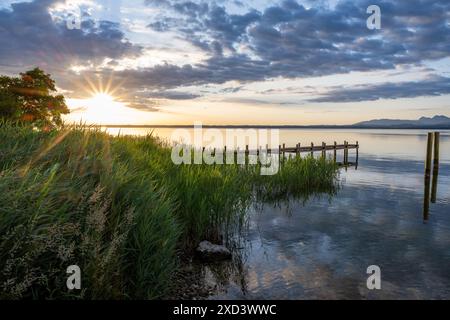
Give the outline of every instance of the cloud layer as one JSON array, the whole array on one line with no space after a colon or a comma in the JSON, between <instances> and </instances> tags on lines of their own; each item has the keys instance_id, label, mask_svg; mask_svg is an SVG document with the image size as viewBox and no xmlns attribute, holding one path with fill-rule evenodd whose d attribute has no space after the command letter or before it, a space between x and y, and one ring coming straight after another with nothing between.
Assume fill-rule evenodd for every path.
<instances>
[{"instance_id":1,"label":"cloud layer","mask_svg":"<svg viewBox=\"0 0 450 320\"><path fill-rule=\"evenodd\" d=\"M159 12L156 18L149 19L145 28L162 36L181 38L206 55L206 59L194 64L176 64L164 63L148 67L137 66L114 71L114 78L139 106L148 99L196 99L200 93L182 92L181 88L189 86L219 85L231 81L246 83L276 78L292 79L391 69L404 65L414 66L421 65L426 61L436 61L450 56L450 2L446 0L422 0L376 1L382 10L382 30L370 30L366 27L367 9L373 0L340 0L335 7L323 5L307 7L294 0L284 0L263 9L247 8L241 1L232 1L237 10L230 14L229 1L177 0L143 0L143 4ZM35 0L30 2L16 2L8 9L0 9L0 66L6 70L37 65L44 67L61 79L62 85L69 89L71 83L87 77L106 77L122 59L142 57L145 49L151 49L152 45L135 44L128 40L122 25L108 21L96 21L89 15L84 16L81 30L69 30L49 13L49 8L65 0ZM419 82L389 83L378 85L366 85L352 88L339 87L308 102L340 102L371 101L381 98L391 99L427 95L431 96L449 94L448 78L434 76ZM90 66L79 74L67 72L68 67L75 64ZM109 69L101 65L105 59L111 60Z\"/></svg>"},{"instance_id":2,"label":"cloud layer","mask_svg":"<svg viewBox=\"0 0 450 320\"><path fill-rule=\"evenodd\" d=\"M127 56L132 57L140 54L141 48L126 40L123 32L119 29L119 25L108 21L100 21L96 22L88 16L83 17L81 29L68 30L66 21L53 19L48 9L55 5L65 2L61 0L36 0L31 2L12 3L11 8L0 10L0 65L7 66L18 66L22 67L38 65L53 70L68 68L71 64L78 63L86 65L90 63L101 63L105 58L116 59Z\"/></svg>"},{"instance_id":3,"label":"cloud layer","mask_svg":"<svg viewBox=\"0 0 450 320\"><path fill-rule=\"evenodd\" d=\"M171 31L183 35L187 41L210 53L211 57L203 64L194 68L178 68L177 72L183 74L183 78L192 78L196 81L219 83L230 80L249 81L281 76L290 78L326 75L356 71L367 71L391 69L400 64L419 64L426 60L433 60L447 57L450 53L450 28L449 21L450 3L446 1L403 0L397 1L377 1L382 10L382 20L383 26L381 30L369 30L366 26L367 13L366 9L373 1L369 0L349 1L340 1L334 9L312 8L307 9L293 0L286 0L261 12L251 11L239 15L227 13L224 7L206 2L154 1L146 1L150 5L157 4L176 13L178 18L164 17L148 26L160 32ZM169 71L173 66L165 66Z\"/></svg>"}]
</instances>

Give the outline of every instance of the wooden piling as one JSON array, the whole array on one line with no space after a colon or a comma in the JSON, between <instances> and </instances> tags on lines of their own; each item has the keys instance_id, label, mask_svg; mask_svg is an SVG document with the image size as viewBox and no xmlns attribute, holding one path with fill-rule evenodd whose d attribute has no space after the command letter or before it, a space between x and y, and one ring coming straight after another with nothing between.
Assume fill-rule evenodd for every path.
<instances>
[{"instance_id":1,"label":"wooden piling","mask_svg":"<svg viewBox=\"0 0 450 320\"><path fill-rule=\"evenodd\" d=\"M326 143L324 142L322 142L322 158L324 158L325 160L326 156Z\"/></svg>"},{"instance_id":2,"label":"wooden piling","mask_svg":"<svg viewBox=\"0 0 450 320\"><path fill-rule=\"evenodd\" d=\"M281 160L281 156L282 152L281 145L279 145L278 153L278 157L279 165L283 164L282 163Z\"/></svg>"},{"instance_id":3,"label":"wooden piling","mask_svg":"<svg viewBox=\"0 0 450 320\"><path fill-rule=\"evenodd\" d=\"M250 146L246 145L245 154L245 159L246 165L248 161L249 163L249 157L250 153L249 151L249 147Z\"/></svg>"},{"instance_id":4,"label":"wooden piling","mask_svg":"<svg viewBox=\"0 0 450 320\"><path fill-rule=\"evenodd\" d=\"M344 165L347 166L348 162L348 142L346 141L344 141Z\"/></svg>"},{"instance_id":5,"label":"wooden piling","mask_svg":"<svg viewBox=\"0 0 450 320\"><path fill-rule=\"evenodd\" d=\"M333 149L334 153L334 161L336 164L337 158L337 143L338 142L334 141L334 151Z\"/></svg>"},{"instance_id":6,"label":"wooden piling","mask_svg":"<svg viewBox=\"0 0 450 320\"><path fill-rule=\"evenodd\" d=\"M348 169L348 142L346 141L344 141L344 166L346 172Z\"/></svg>"},{"instance_id":7,"label":"wooden piling","mask_svg":"<svg viewBox=\"0 0 450 320\"><path fill-rule=\"evenodd\" d=\"M359 169L358 168L359 162L359 143L360 142L356 141L356 155L355 170Z\"/></svg>"},{"instance_id":8,"label":"wooden piling","mask_svg":"<svg viewBox=\"0 0 450 320\"><path fill-rule=\"evenodd\" d=\"M347 140L347 164L350 165L349 154L350 152L349 149L350 151L349 147L349 143Z\"/></svg>"},{"instance_id":9,"label":"wooden piling","mask_svg":"<svg viewBox=\"0 0 450 320\"><path fill-rule=\"evenodd\" d=\"M428 221L429 216L430 194L430 177L431 173L432 151L433 135L430 131L430 133L428 133L427 144L427 149L425 165L424 191L424 196L423 215L424 221Z\"/></svg>"},{"instance_id":10,"label":"wooden piling","mask_svg":"<svg viewBox=\"0 0 450 320\"><path fill-rule=\"evenodd\" d=\"M315 143L311 142L311 156L314 157L314 144Z\"/></svg>"},{"instance_id":11,"label":"wooden piling","mask_svg":"<svg viewBox=\"0 0 450 320\"><path fill-rule=\"evenodd\" d=\"M358 164L359 156L359 143L360 142L356 141L356 161Z\"/></svg>"},{"instance_id":12,"label":"wooden piling","mask_svg":"<svg viewBox=\"0 0 450 320\"><path fill-rule=\"evenodd\" d=\"M431 201L432 203L436 203L437 193L438 180L439 168L439 155L440 151L439 147L440 139L440 133L438 132L434 132L434 149L433 170L432 184L431 195Z\"/></svg>"},{"instance_id":13,"label":"wooden piling","mask_svg":"<svg viewBox=\"0 0 450 320\"><path fill-rule=\"evenodd\" d=\"M227 162L227 157L228 157L227 152L227 148L226 144L223 148L223 154L224 164L228 163Z\"/></svg>"}]
</instances>

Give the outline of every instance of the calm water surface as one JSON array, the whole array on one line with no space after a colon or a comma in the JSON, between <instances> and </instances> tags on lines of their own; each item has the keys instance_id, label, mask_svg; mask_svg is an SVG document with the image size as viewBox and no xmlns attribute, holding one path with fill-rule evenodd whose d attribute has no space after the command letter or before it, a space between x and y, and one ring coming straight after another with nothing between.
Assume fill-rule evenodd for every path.
<instances>
[{"instance_id":1,"label":"calm water surface","mask_svg":"<svg viewBox=\"0 0 450 320\"><path fill-rule=\"evenodd\" d=\"M227 266L231 270L225 271L207 267L204 274L207 280L221 283L220 290L212 299L395 299L405 298L450 299L450 131L441 132L441 159L438 188L437 202L430 205L430 215L427 224L423 220L424 164L426 145L426 131L418 130L281 130L279 139L290 147L299 142L305 144L327 142L359 141L361 146L358 169L342 170L340 178L341 187L336 196L319 196L304 203L292 201L275 206L267 205L251 210L249 228L245 235L240 254L242 259ZM366 286L366 270L369 265L377 265L381 267L382 290L369 291ZM170 137L171 130L165 129L154 132L165 138ZM351 151L350 162L354 158Z\"/></svg>"}]
</instances>

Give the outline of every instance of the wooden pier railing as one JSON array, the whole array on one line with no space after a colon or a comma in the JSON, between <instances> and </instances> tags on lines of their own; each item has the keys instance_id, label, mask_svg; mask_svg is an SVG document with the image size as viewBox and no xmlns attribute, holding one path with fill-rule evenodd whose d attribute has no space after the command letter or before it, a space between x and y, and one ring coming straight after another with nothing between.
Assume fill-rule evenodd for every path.
<instances>
[{"instance_id":1,"label":"wooden pier railing","mask_svg":"<svg viewBox=\"0 0 450 320\"><path fill-rule=\"evenodd\" d=\"M286 147L287 144L279 145L278 149L274 148L270 148L267 144L264 150L262 146L255 150L250 150L248 144L244 150L239 149L235 150L227 150L227 145L223 149L223 153L230 152L236 156L241 153L246 156L251 155L255 155L259 156L260 152L264 152L268 154L273 154L277 152L280 156L280 161L293 154L298 155L302 153L310 153L313 157L315 152L322 152L322 157L326 158L327 151L333 151L333 160L338 164L346 167L351 166L355 166L357 169L359 158L359 148L360 146L358 140L355 144L351 144L344 140L344 144L338 144L335 141L334 144L328 145L323 142L322 145L315 146L312 142L310 146L303 146L299 143L294 147ZM349 150L352 149L356 150L356 158L354 162L349 162ZM337 154L340 149L344 151L342 163L337 161ZM216 148L212 151L216 154ZM206 151L204 147L202 151Z\"/></svg>"},{"instance_id":2,"label":"wooden pier railing","mask_svg":"<svg viewBox=\"0 0 450 320\"><path fill-rule=\"evenodd\" d=\"M351 144L344 140L344 144L338 144L335 141L334 144L328 145L324 142L321 145L315 146L312 142L310 146L303 146L299 143L294 147L288 147L284 144L279 146L279 153L284 158L286 154L293 154L310 153L313 157L315 152L322 152L322 157L326 158L327 151L333 151L333 160L340 165L349 166L355 166L357 169L359 158L359 148L360 146L358 140L355 144ZM349 162L349 150L352 149L356 150L356 162ZM342 162L337 162L337 151L342 150L344 151L343 160Z\"/></svg>"}]
</instances>

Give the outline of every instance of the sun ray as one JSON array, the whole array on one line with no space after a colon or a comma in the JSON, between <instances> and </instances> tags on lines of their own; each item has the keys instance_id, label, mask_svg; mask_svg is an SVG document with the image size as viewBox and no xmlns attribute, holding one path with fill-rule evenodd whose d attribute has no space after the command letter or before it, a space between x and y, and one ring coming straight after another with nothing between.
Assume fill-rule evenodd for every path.
<instances>
[{"instance_id":1,"label":"sun ray","mask_svg":"<svg viewBox=\"0 0 450 320\"><path fill-rule=\"evenodd\" d=\"M110 92L112 93L110 94L115 95L111 91L111 87L113 82L113 76L114 76L113 72L111 72L108 78L108 80L105 87L105 92Z\"/></svg>"}]
</instances>

